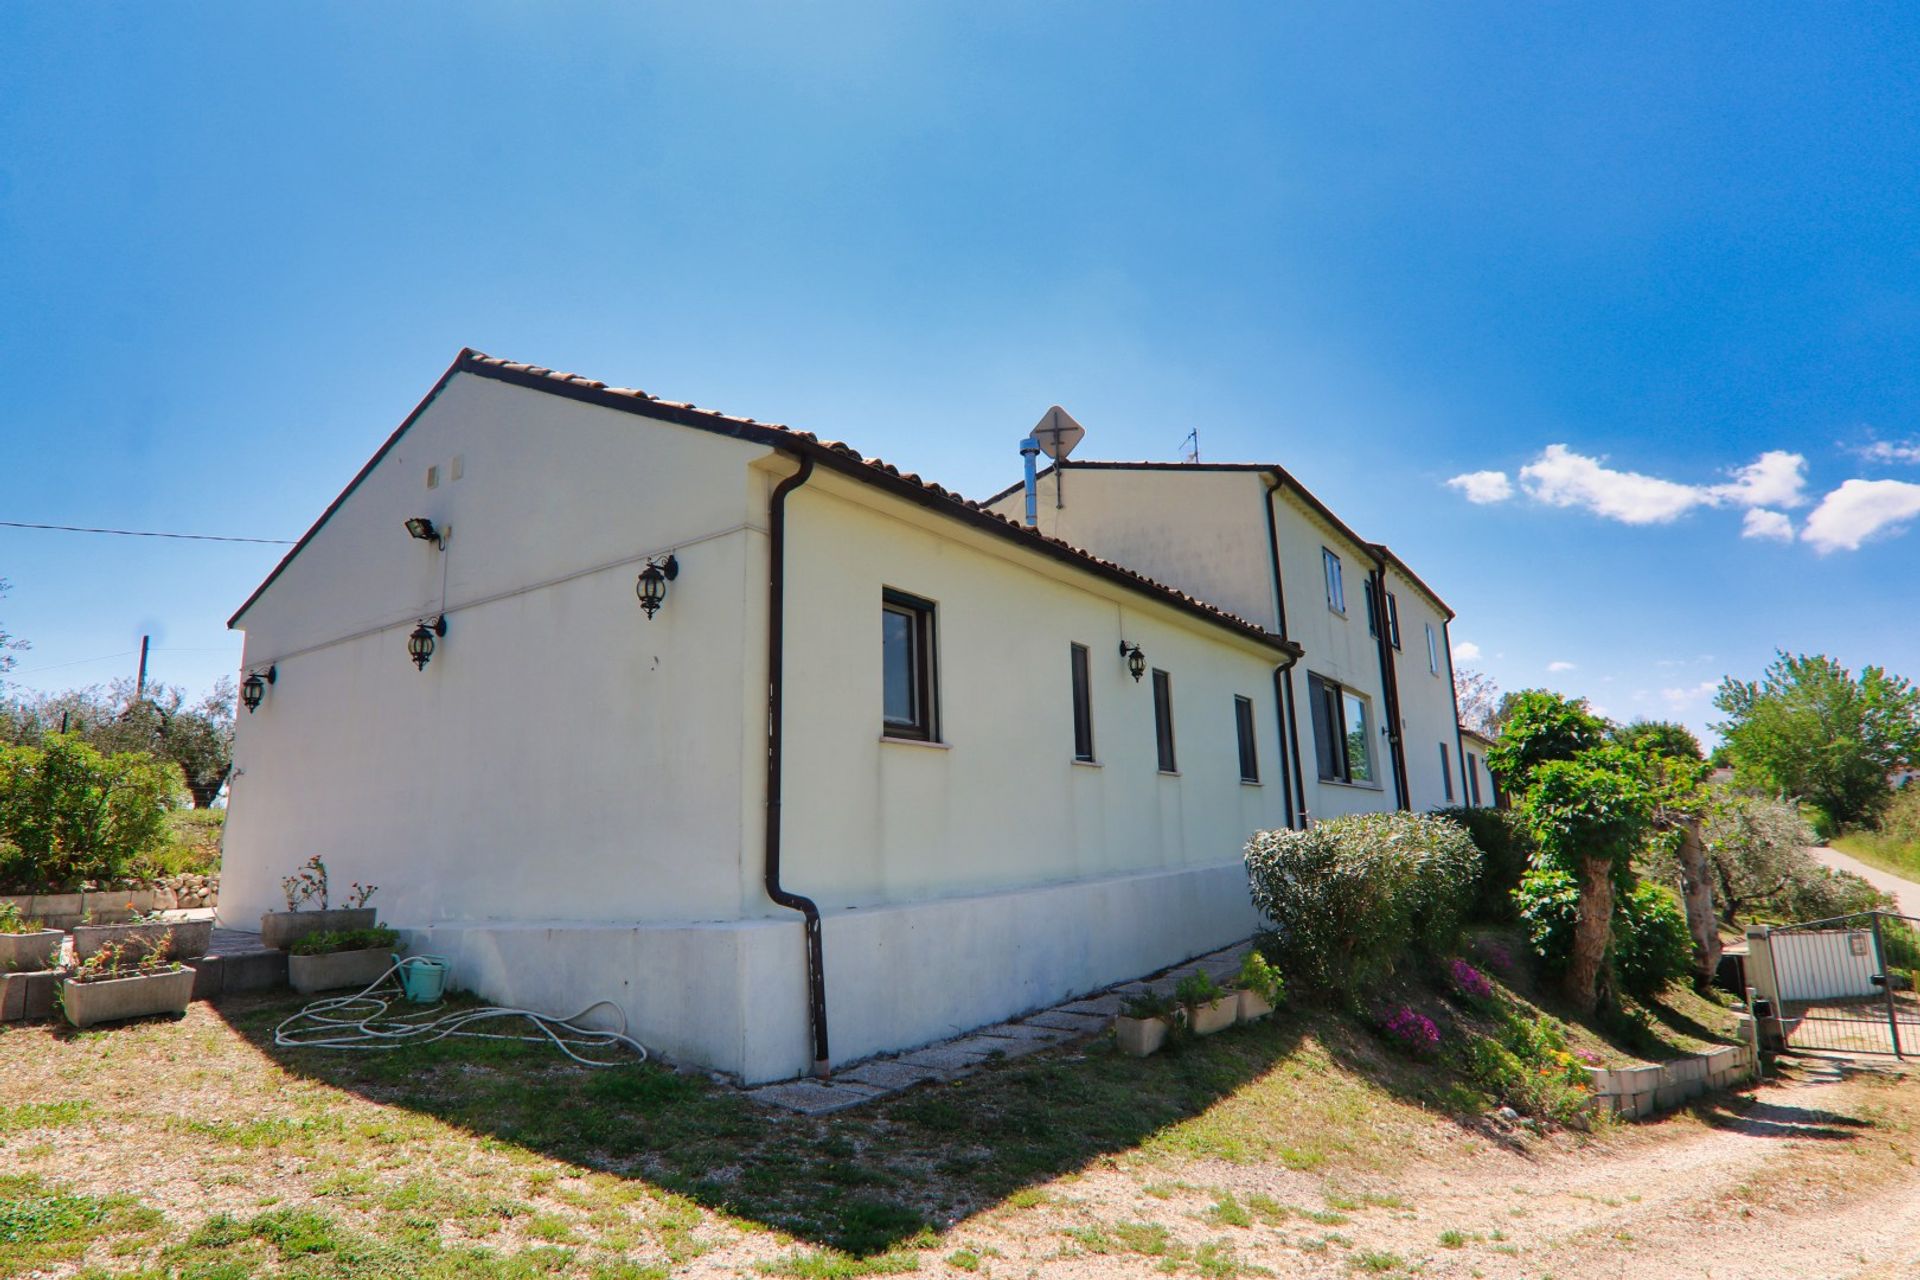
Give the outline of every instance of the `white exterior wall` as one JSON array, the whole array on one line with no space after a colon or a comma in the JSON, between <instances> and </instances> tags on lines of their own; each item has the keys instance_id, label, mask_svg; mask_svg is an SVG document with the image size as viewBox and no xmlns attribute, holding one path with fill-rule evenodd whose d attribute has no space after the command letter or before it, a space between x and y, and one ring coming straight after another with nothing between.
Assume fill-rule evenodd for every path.
<instances>
[{"instance_id":1,"label":"white exterior wall","mask_svg":"<svg viewBox=\"0 0 1920 1280\"><path fill-rule=\"evenodd\" d=\"M692 429L661 424L468 375L457 375L242 618L247 668L279 667L259 711L239 714L223 870L222 920L251 929L262 911L283 909L279 881L316 852L327 860L337 903L351 881L379 884L383 918L415 926L450 920L712 920L742 915L742 844L759 842L742 807L744 761L762 758L764 735L752 741L742 674L762 661L745 636L764 609L764 536L746 529L752 514L747 464L766 450ZM663 610L650 622L635 600L636 557L676 546L682 569ZM449 632L423 672L409 661L404 641L419 617L438 613L444 553ZM422 514L453 530L446 552L407 536L402 521ZM429 463L442 468L439 488L424 486Z\"/></svg>"},{"instance_id":2,"label":"white exterior wall","mask_svg":"<svg viewBox=\"0 0 1920 1280\"><path fill-rule=\"evenodd\" d=\"M1390 561L1386 568L1386 588L1395 594L1403 648L1395 654L1395 667L1408 769L1410 806L1415 812L1468 803L1457 735L1458 720L1450 674L1447 617L1438 605ZM1430 670L1424 628L1433 627L1438 659L1438 674ZM1446 744L1450 779L1442 779L1439 744ZM1450 780L1452 799L1447 798Z\"/></svg>"}]
</instances>

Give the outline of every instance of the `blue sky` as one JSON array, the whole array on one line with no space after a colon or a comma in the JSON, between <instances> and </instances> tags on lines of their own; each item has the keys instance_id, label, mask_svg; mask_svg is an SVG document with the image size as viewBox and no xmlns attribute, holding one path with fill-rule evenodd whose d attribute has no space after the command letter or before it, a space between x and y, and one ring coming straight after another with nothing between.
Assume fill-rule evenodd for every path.
<instances>
[{"instance_id":1,"label":"blue sky","mask_svg":"<svg viewBox=\"0 0 1920 1280\"><path fill-rule=\"evenodd\" d=\"M1393 544L1456 608L1455 641L1506 688L1545 684L1588 695L1611 714L1713 718L1702 689L1725 673L1755 674L1778 646L1920 674L1909 518L1920 501L1920 23L1898 8L1323 6L872 5L528 6L9 5L0 10L0 519L296 538L464 345L823 432L980 497L1017 477L1016 439L1055 400L1090 429L1083 456L1172 459L1196 426L1205 459L1282 461L1362 532ZM156 675L200 689L238 662L225 619L278 558L273 549L0 530L1 621L32 643L17 678L50 689L130 672L139 635L154 634Z\"/></svg>"}]
</instances>

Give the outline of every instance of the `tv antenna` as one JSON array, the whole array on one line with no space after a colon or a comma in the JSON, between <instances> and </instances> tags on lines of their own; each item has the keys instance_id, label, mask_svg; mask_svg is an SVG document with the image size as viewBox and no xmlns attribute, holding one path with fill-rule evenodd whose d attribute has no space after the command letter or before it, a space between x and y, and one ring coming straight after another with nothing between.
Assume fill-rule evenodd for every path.
<instances>
[{"instance_id":1,"label":"tv antenna","mask_svg":"<svg viewBox=\"0 0 1920 1280\"><path fill-rule=\"evenodd\" d=\"M1197 436L1197 427L1189 432L1182 442L1182 459L1185 464L1197 464L1200 460L1200 453Z\"/></svg>"}]
</instances>

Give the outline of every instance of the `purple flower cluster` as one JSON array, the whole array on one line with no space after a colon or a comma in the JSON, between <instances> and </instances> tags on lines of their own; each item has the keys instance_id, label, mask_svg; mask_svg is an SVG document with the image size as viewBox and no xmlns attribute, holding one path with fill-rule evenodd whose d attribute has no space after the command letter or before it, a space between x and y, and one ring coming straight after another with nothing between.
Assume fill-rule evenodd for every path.
<instances>
[{"instance_id":1,"label":"purple flower cluster","mask_svg":"<svg viewBox=\"0 0 1920 1280\"><path fill-rule=\"evenodd\" d=\"M1483 974L1462 959L1455 958L1450 962L1449 975L1454 986L1462 995L1474 999L1491 999L1494 993L1491 985Z\"/></svg>"},{"instance_id":2,"label":"purple flower cluster","mask_svg":"<svg viewBox=\"0 0 1920 1280\"><path fill-rule=\"evenodd\" d=\"M1507 973L1512 972L1513 960L1510 951L1500 942L1490 939L1481 939L1474 944L1473 950L1494 972Z\"/></svg>"},{"instance_id":3,"label":"purple flower cluster","mask_svg":"<svg viewBox=\"0 0 1920 1280\"><path fill-rule=\"evenodd\" d=\"M1576 1050L1574 1056L1586 1065L1596 1067L1604 1065L1605 1061L1603 1056L1591 1050L1582 1049Z\"/></svg>"},{"instance_id":4,"label":"purple flower cluster","mask_svg":"<svg viewBox=\"0 0 1920 1280\"><path fill-rule=\"evenodd\" d=\"M1440 1032L1432 1020L1406 1006L1402 1006L1383 1017L1382 1030L1408 1051L1418 1056L1429 1056L1438 1050L1441 1040Z\"/></svg>"}]
</instances>

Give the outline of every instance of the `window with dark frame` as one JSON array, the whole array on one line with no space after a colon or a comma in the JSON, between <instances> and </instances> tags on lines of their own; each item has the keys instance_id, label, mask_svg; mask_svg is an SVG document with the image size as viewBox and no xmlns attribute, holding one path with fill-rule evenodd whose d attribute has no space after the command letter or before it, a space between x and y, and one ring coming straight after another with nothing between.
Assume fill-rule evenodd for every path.
<instances>
[{"instance_id":1,"label":"window with dark frame","mask_svg":"<svg viewBox=\"0 0 1920 1280\"><path fill-rule=\"evenodd\" d=\"M882 617L883 679L883 736L924 741L937 740L933 603L889 588L883 592Z\"/></svg>"},{"instance_id":2,"label":"window with dark frame","mask_svg":"<svg viewBox=\"0 0 1920 1280\"><path fill-rule=\"evenodd\" d=\"M1241 782L1256 783L1260 780L1255 735L1254 707L1251 699L1243 696L1235 696L1235 711Z\"/></svg>"},{"instance_id":3,"label":"window with dark frame","mask_svg":"<svg viewBox=\"0 0 1920 1280\"><path fill-rule=\"evenodd\" d=\"M1155 668L1152 673L1155 726L1159 770L1164 773L1177 773L1173 719L1171 704L1171 685L1169 673Z\"/></svg>"},{"instance_id":4,"label":"window with dark frame","mask_svg":"<svg viewBox=\"0 0 1920 1280\"><path fill-rule=\"evenodd\" d=\"M1468 752L1466 756L1468 768L1468 796L1470 804L1475 807L1480 807L1482 803L1479 775L1480 762L1478 756L1474 753Z\"/></svg>"},{"instance_id":5,"label":"window with dark frame","mask_svg":"<svg viewBox=\"0 0 1920 1280\"><path fill-rule=\"evenodd\" d=\"M1323 547L1323 566L1328 607L1332 611L1344 616L1346 612L1342 566L1339 556L1328 548Z\"/></svg>"},{"instance_id":6,"label":"window with dark frame","mask_svg":"<svg viewBox=\"0 0 1920 1280\"><path fill-rule=\"evenodd\" d=\"M1318 771L1321 780L1361 785L1375 786L1373 763L1371 710L1366 700L1335 682L1310 673L1308 680Z\"/></svg>"},{"instance_id":7,"label":"window with dark frame","mask_svg":"<svg viewBox=\"0 0 1920 1280\"><path fill-rule=\"evenodd\" d=\"M1376 596L1376 581L1374 573L1369 573L1366 580L1365 595L1366 613L1369 636L1377 638L1379 634L1379 620Z\"/></svg>"},{"instance_id":8,"label":"window with dark frame","mask_svg":"<svg viewBox=\"0 0 1920 1280\"><path fill-rule=\"evenodd\" d=\"M1073 706L1074 760L1091 763L1095 760L1090 695L1089 648L1074 642L1070 647L1071 681Z\"/></svg>"},{"instance_id":9,"label":"window with dark frame","mask_svg":"<svg viewBox=\"0 0 1920 1280\"><path fill-rule=\"evenodd\" d=\"M1439 754L1443 780L1444 797L1450 804L1454 799L1454 788L1452 780L1450 756L1448 746L1444 743L1439 743Z\"/></svg>"},{"instance_id":10,"label":"window with dark frame","mask_svg":"<svg viewBox=\"0 0 1920 1280\"><path fill-rule=\"evenodd\" d=\"M1389 639L1392 646L1397 650L1402 649L1400 627L1397 610L1397 599L1394 593L1386 592L1387 623Z\"/></svg>"}]
</instances>

